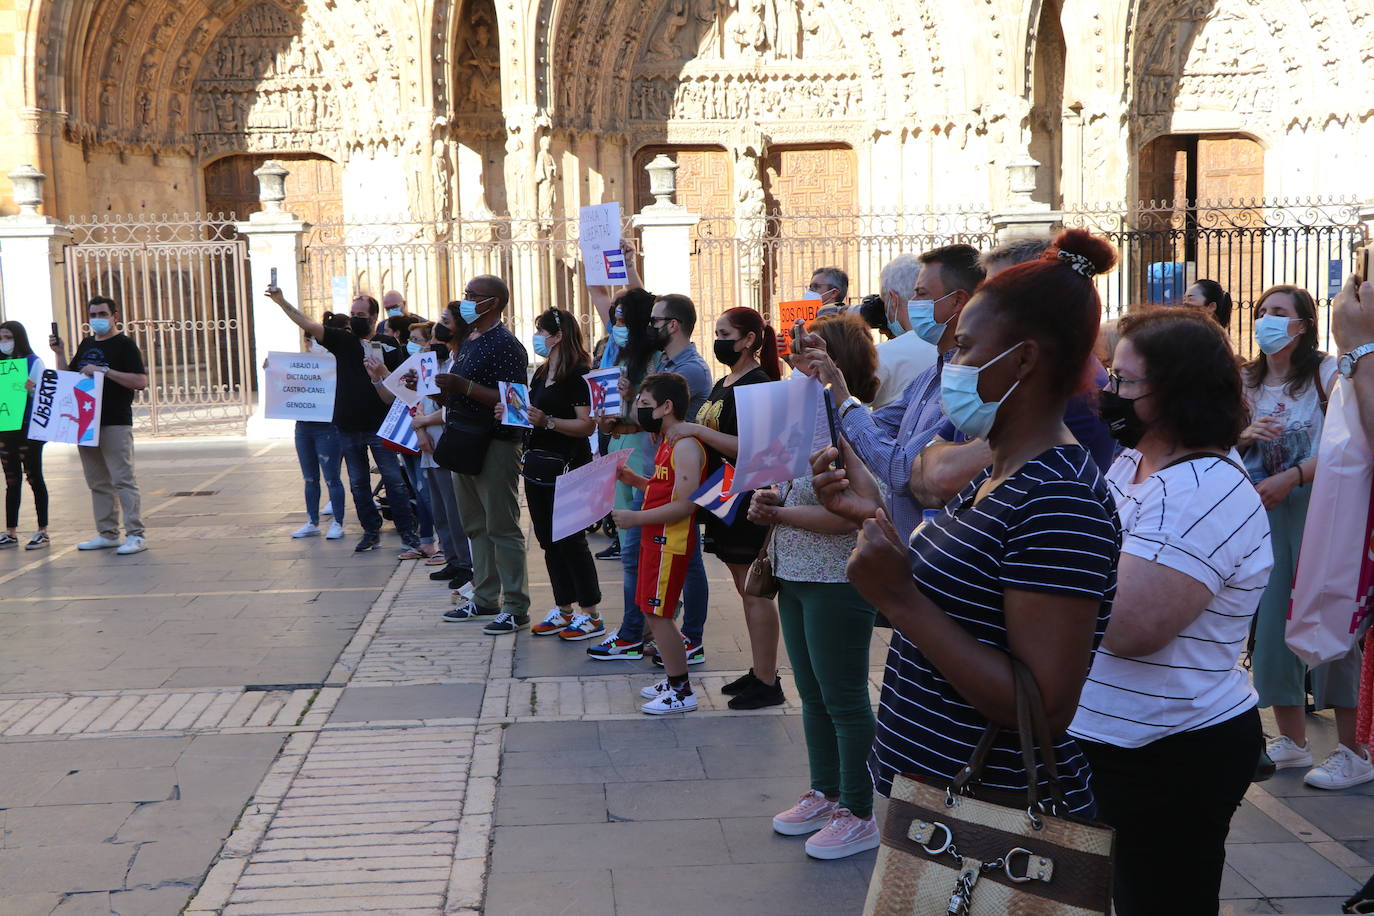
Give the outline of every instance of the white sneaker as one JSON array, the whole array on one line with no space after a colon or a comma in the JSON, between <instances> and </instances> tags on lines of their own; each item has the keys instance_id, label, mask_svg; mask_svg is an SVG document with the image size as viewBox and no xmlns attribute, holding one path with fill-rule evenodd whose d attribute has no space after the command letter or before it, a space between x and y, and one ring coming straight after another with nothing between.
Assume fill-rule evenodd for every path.
<instances>
[{"instance_id":1,"label":"white sneaker","mask_svg":"<svg viewBox=\"0 0 1374 916\"><path fill-rule=\"evenodd\" d=\"M1280 735L1268 742L1267 751L1277 769L1304 767L1311 767L1313 763L1309 742L1303 746L1299 746L1286 736Z\"/></svg>"},{"instance_id":2,"label":"white sneaker","mask_svg":"<svg viewBox=\"0 0 1374 916\"><path fill-rule=\"evenodd\" d=\"M341 523L337 521L332 521L325 536L328 539L341 539L344 535L344 529Z\"/></svg>"},{"instance_id":3,"label":"white sneaker","mask_svg":"<svg viewBox=\"0 0 1374 916\"><path fill-rule=\"evenodd\" d=\"M138 536L131 536L126 537L123 543L117 548L116 553L120 555L130 555L145 551L147 547L144 537Z\"/></svg>"},{"instance_id":4,"label":"white sneaker","mask_svg":"<svg viewBox=\"0 0 1374 916\"><path fill-rule=\"evenodd\" d=\"M77 550L86 551L121 547L121 542L117 539L107 538L102 535L98 535L90 539L82 542L77 545Z\"/></svg>"},{"instance_id":5,"label":"white sneaker","mask_svg":"<svg viewBox=\"0 0 1374 916\"><path fill-rule=\"evenodd\" d=\"M295 531L290 537L298 539L316 536L320 533L319 526L313 523L307 522Z\"/></svg>"},{"instance_id":6,"label":"white sneaker","mask_svg":"<svg viewBox=\"0 0 1374 916\"><path fill-rule=\"evenodd\" d=\"M874 818L860 819L845 808L837 808L826 826L806 840L805 853L812 858L830 860L842 858L875 848L880 844L880 831Z\"/></svg>"},{"instance_id":7,"label":"white sneaker","mask_svg":"<svg viewBox=\"0 0 1374 916\"><path fill-rule=\"evenodd\" d=\"M666 678L641 689L640 694L644 699L651 700L655 699L661 695L668 692L671 688Z\"/></svg>"},{"instance_id":8,"label":"white sneaker","mask_svg":"<svg viewBox=\"0 0 1374 916\"><path fill-rule=\"evenodd\" d=\"M684 713L695 711L697 707L697 701L694 694L681 695L677 690L668 690L641 706L641 711L646 714L653 715L660 715Z\"/></svg>"},{"instance_id":9,"label":"white sneaker","mask_svg":"<svg viewBox=\"0 0 1374 916\"><path fill-rule=\"evenodd\" d=\"M331 516L334 514L332 505L332 501L327 503L321 511L321 516Z\"/></svg>"},{"instance_id":10,"label":"white sneaker","mask_svg":"<svg viewBox=\"0 0 1374 916\"><path fill-rule=\"evenodd\" d=\"M1304 783L1315 788L1334 790L1344 789L1374 781L1374 764L1370 760L1366 751L1363 755L1350 749L1343 744L1339 744L1336 750L1319 765L1308 772L1304 778Z\"/></svg>"}]
</instances>

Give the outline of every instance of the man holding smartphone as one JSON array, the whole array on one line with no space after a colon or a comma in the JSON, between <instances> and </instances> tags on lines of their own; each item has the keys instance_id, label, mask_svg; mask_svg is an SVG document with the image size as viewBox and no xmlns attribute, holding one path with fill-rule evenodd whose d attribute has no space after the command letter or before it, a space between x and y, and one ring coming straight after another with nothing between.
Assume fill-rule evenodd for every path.
<instances>
[{"instance_id":1,"label":"man holding smartphone","mask_svg":"<svg viewBox=\"0 0 1374 916\"><path fill-rule=\"evenodd\" d=\"M405 481L397 453L386 448L377 433L388 411L364 362L372 358L365 344L372 335L373 325L363 304L364 315L355 312L350 316L349 331L325 327L322 323L306 316L287 302L279 289L270 286L265 293L295 323L335 356L337 365L335 404L333 422L338 429L358 520L365 532L355 548L356 553L379 549L382 518L372 496L369 456L380 472L396 528L406 546L418 549L420 544L410 502L410 490Z\"/></svg>"},{"instance_id":2,"label":"man holding smartphone","mask_svg":"<svg viewBox=\"0 0 1374 916\"><path fill-rule=\"evenodd\" d=\"M141 513L141 497L134 471L132 421L133 392L147 388L148 377L140 350L130 338L115 329L120 310L113 299L97 295L88 301L88 319L92 334L81 341L70 362L66 358L62 342L55 332L49 340L58 370L78 371L89 377L103 373L99 444L77 448L91 494L98 535L77 545L80 551L115 548L118 555L136 554L146 549ZM121 507L126 538L119 541Z\"/></svg>"}]
</instances>

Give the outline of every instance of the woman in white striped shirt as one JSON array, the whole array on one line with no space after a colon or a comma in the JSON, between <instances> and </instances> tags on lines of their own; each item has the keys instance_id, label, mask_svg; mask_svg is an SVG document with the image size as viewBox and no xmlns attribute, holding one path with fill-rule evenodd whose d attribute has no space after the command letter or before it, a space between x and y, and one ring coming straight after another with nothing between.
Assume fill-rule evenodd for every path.
<instances>
[{"instance_id":1,"label":"woman in white striped shirt","mask_svg":"<svg viewBox=\"0 0 1374 916\"><path fill-rule=\"evenodd\" d=\"M1091 787L1102 819L1118 831L1114 903L1118 916L1216 914L1229 823L1255 771L1262 740L1255 692L1237 663L1272 565L1268 518L1233 448L1248 419L1237 363L1224 331L1204 314L1187 309L1155 309L1124 317L1108 386L1102 394L1101 414L1125 449L1107 474L1124 533L1115 607L1070 728L1092 765Z\"/></svg>"}]
</instances>

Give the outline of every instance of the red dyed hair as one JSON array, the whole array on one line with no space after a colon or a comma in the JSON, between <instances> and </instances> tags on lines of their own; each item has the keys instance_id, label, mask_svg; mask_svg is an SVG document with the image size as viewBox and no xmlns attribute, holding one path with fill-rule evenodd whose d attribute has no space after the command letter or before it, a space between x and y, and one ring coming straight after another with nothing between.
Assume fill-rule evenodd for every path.
<instances>
[{"instance_id":1,"label":"red dyed hair","mask_svg":"<svg viewBox=\"0 0 1374 916\"><path fill-rule=\"evenodd\" d=\"M764 372L773 380L780 380L781 372L774 329L766 323L759 312L749 307L735 307L724 312L722 316L742 337L750 333L755 334L755 342L750 351L759 362Z\"/></svg>"},{"instance_id":2,"label":"red dyed hair","mask_svg":"<svg viewBox=\"0 0 1374 916\"><path fill-rule=\"evenodd\" d=\"M1006 326L1009 339L1035 338L1044 348L1055 389L1066 395L1091 389L1096 366L1093 353L1101 322L1101 301L1094 282L1058 255L1062 252L1087 258L1096 274L1105 273L1115 266L1119 256L1109 241L1080 229L1063 230L1041 258L1008 268L980 285L977 296L986 300Z\"/></svg>"}]
</instances>

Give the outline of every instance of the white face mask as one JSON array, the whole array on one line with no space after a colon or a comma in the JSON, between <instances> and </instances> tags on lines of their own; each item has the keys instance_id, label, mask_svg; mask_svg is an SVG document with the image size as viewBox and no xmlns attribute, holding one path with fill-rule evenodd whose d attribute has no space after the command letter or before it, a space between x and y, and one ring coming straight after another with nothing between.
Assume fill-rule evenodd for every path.
<instances>
[{"instance_id":1,"label":"white face mask","mask_svg":"<svg viewBox=\"0 0 1374 916\"><path fill-rule=\"evenodd\" d=\"M0 354L7 356L12 355L15 348L15 344L13 340L0 341Z\"/></svg>"},{"instance_id":2,"label":"white face mask","mask_svg":"<svg viewBox=\"0 0 1374 916\"><path fill-rule=\"evenodd\" d=\"M815 301L819 301L823 299L822 294L808 289L803 293L802 300Z\"/></svg>"}]
</instances>

